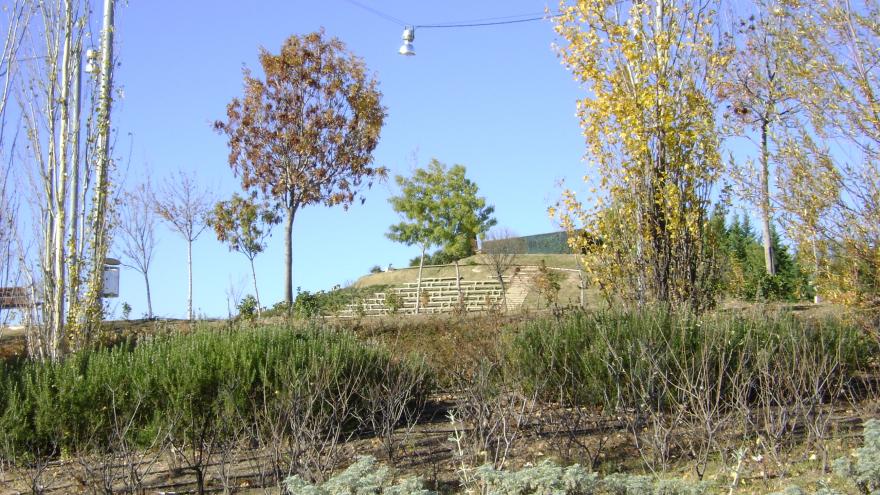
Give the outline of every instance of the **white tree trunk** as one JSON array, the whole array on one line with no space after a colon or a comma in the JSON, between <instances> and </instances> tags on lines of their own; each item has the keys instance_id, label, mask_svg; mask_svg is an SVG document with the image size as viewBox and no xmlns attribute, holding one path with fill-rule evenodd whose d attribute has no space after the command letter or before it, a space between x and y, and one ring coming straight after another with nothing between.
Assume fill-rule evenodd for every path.
<instances>
[{"instance_id":1,"label":"white tree trunk","mask_svg":"<svg viewBox=\"0 0 880 495\"><path fill-rule=\"evenodd\" d=\"M459 267L458 260L455 260L454 262L456 274L456 285L457 289L458 299L457 304L462 305L463 304L462 293L460 282L461 279Z\"/></svg>"},{"instance_id":2,"label":"white tree trunk","mask_svg":"<svg viewBox=\"0 0 880 495\"><path fill-rule=\"evenodd\" d=\"M153 319L153 313L151 301L151 293L149 279L148 274L145 270L143 273L146 291L147 307L147 315L148 319Z\"/></svg>"},{"instance_id":3,"label":"white tree trunk","mask_svg":"<svg viewBox=\"0 0 880 495\"><path fill-rule=\"evenodd\" d=\"M73 24L73 9L71 0L65 0L64 40L62 55L61 82L59 144L56 159L54 207L53 241L53 267L52 271L53 299L52 307L53 341L52 346L53 358L58 359L63 352L64 341L66 269L65 264L66 220L68 147L70 123L70 87L71 43Z\"/></svg>"},{"instance_id":4,"label":"white tree trunk","mask_svg":"<svg viewBox=\"0 0 880 495\"><path fill-rule=\"evenodd\" d=\"M762 241L764 250L765 266L767 274L771 276L776 275L775 257L773 252L770 219L769 167L769 158L768 131L769 121L765 118L762 122L761 132L762 138L760 184L761 189L760 194L760 203L762 230Z\"/></svg>"},{"instance_id":5,"label":"white tree trunk","mask_svg":"<svg viewBox=\"0 0 880 495\"><path fill-rule=\"evenodd\" d=\"M191 322L194 318L193 311L193 280L192 257L192 240L189 240L187 245L188 247L187 251L188 267L188 318Z\"/></svg>"},{"instance_id":6,"label":"white tree trunk","mask_svg":"<svg viewBox=\"0 0 880 495\"><path fill-rule=\"evenodd\" d=\"M257 313L258 317L261 316L261 304L256 275L254 263L254 258L250 256L249 260L252 273L252 277L257 305Z\"/></svg>"}]
</instances>

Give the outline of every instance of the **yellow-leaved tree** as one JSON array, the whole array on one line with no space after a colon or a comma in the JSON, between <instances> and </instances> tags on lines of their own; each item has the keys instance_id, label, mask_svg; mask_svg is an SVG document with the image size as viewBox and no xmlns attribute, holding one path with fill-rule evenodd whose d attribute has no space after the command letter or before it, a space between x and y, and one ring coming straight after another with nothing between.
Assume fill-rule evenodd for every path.
<instances>
[{"instance_id":1,"label":"yellow-leaved tree","mask_svg":"<svg viewBox=\"0 0 880 495\"><path fill-rule=\"evenodd\" d=\"M557 212L568 230L585 229L585 235L570 235L573 248L585 254L584 265L592 282L612 298L620 297L641 304L657 302L699 310L712 305L719 284L715 251L717 240L709 226L710 196L722 169L716 120L716 91L729 55L710 34L716 15L714 1L663 0L626 1L594 0L562 4L555 30L567 42L559 48L563 61L588 93L577 105L587 147L586 158L597 168L599 189L586 207L567 191Z\"/></svg>"}]
</instances>

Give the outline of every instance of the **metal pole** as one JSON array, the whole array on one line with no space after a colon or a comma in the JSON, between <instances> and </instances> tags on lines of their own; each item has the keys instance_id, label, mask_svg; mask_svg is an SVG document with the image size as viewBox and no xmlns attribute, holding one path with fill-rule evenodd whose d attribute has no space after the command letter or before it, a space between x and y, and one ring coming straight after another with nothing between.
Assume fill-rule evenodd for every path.
<instances>
[{"instance_id":1,"label":"metal pole","mask_svg":"<svg viewBox=\"0 0 880 495\"><path fill-rule=\"evenodd\" d=\"M101 62L99 85L98 134L98 161L96 169L96 179L94 207L95 214L93 227L92 260L92 273L89 290L94 291L95 303L93 318L100 318L102 301L104 260L107 248L106 215L108 190L109 154L110 117L112 101L112 55L114 27L114 12L115 0L104 0L104 11L102 31Z\"/></svg>"}]
</instances>

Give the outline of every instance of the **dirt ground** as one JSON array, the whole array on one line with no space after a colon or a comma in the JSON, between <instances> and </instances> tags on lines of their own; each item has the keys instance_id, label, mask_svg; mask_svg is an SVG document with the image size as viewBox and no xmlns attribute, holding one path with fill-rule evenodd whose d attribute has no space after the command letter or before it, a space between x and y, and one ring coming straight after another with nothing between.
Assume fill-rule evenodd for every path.
<instances>
[{"instance_id":1,"label":"dirt ground","mask_svg":"<svg viewBox=\"0 0 880 495\"><path fill-rule=\"evenodd\" d=\"M579 463L586 466L595 461L599 473L625 472L646 473L640 466L639 455L624 424L600 416L588 417L578 431L560 431L558 421L567 411L546 405L535 409L529 422L523 426L506 454L505 468L515 469L547 459L564 464ZM351 438L342 444L340 470L360 455L372 455L381 462L393 466L398 478L417 476L422 477L425 487L442 493L459 493L459 472L463 466L473 467L481 459L457 456L457 445L452 439L458 434L467 436L472 432L459 423L451 423L447 414L455 402L455 396L434 396L418 425L411 430L399 429L395 435L395 456L390 460L379 438ZM809 486L826 477L809 449L795 446L788 454L791 462L782 468L755 455L747 456L740 467L736 489L730 490L731 475L721 463L716 463L707 471L706 478L722 488L724 493L747 494L769 493L794 483ZM281 493L275 486L261 487L262 483L275 484L264 480L270 461L270 453L254 449L243 449L230 456L216 455L206 469L206 484L209 492L231 492L244 494ZM125 459L66 456L43 467L39 482L42 493L101 493L100 484L109 471L120 475ZM181 467L171 451L147 453L140 459L143 470L150 470L144 478L145 494L195 493L195 475ZM862 418L842 409L833 416L835 439L830 444L835 455L845 454L859 443ZM34 481L33 472L6 467L0 470L0 495L35 493L30 486ZM692 460L683 455L662 476L696 479Z\"/></svg>"}]
</instances>

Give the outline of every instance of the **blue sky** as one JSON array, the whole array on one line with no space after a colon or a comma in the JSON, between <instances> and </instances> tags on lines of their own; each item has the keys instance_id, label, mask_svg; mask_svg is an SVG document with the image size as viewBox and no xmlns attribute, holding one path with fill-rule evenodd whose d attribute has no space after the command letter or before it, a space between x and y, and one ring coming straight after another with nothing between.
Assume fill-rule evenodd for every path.
<instances>
[{"instance_id":1,"label":"blue sky","mask_svg":"<svg viewBox=\"0 0 880 495\"><path fill-rule=\"evenodd\" d=\"M118 134L116 151L126 185L133 185L148 174L157 182L179 170L194 173L222 200L240 189L228 166L226 140L212 131L211 122L224 116L227 103L242 92L242 66L260 73L256 58L260 46L276 52L286 37L325 28L327 33L344 41L378 78L388 115L375 155L375 164L388 167L392 174L408 174L434 157L448 164L462 163L489 203L494 204L499 225L524 235L556 229L545 209L558 198L560 178L576 185L587 169L581 159L585 146L575 114L575 101L584 95L551 48L556 39L551 21L473 28L416 30L415 57L399 56L402 27L342 0L315 2L262 0L258 2L204 1L175 2L152 0L121 4L117 16L117 54L121 63L114 77L124 96L115 103L114 124ZM309 207L298 213L294 227L294 285L306 290L326 289L355 280L375 264L403 266L418 250L388 241L383 234L398 219L386 199L395 193L393 179L366 192L367 202L345 211L339 208ZM206 317L226 316L229 286L245 293L252 292L246 257L228 250L207 230L194 244L194 309ZM411 24L429 24L542 12L547 4L539 1L470 1L418 2L362 0L369 5ZM162 226L151 276L154 312L159 316L183 317L186 310L186 254L184 241ZM257 274L264 306L283 298L283 229L276 228L267 251L257 258ZM118 304L129 302L134 318L146 312L143 281L137 271L123 270Z\"/></svg>"}]
</instances>

